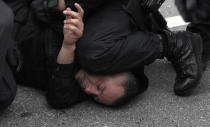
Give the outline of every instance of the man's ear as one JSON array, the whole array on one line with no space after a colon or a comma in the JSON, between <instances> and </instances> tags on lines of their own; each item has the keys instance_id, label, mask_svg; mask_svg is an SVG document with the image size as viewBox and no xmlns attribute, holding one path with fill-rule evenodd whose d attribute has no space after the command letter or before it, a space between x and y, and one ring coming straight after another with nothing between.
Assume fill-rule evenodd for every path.
<instances>
[{"instance_id":1,"label":"man's ear","mask_svg":"<svg viewBox=\"0 0 210 127\"><path fill-rule=\"evenodd\" d=\"M61 11L62 11L66 9L66 5L64 0L58 0L58 6Z\"/></svg>"}]
</instances>

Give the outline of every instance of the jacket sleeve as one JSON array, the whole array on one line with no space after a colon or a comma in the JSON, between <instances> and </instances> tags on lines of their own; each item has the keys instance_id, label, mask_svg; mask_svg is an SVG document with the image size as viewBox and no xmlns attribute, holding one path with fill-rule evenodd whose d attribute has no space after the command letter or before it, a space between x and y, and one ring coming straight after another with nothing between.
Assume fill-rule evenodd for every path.
<instances>
[{"instance_id":1,"label":"jacket sleeve","mask_svg":"<svg viewBox=\"0 0 210 127\"><path fill-rule=\"evenodd\" d=\"M56 64L56 65L51 71L49 79L49 84L47 88L47 100L50 105L55 108L66 108L81 101L86 99L87 98L86 96L77 83L74 78L74 72L73 74L74 66L73 64L66 65L62 65Z\"/></svg>"},{"instance_id":2,"label":"jacket sleeve","mask_svg":"<svg viewBox=\"0 0 210 127\"><path fill-rule=\"evenodd\" d=\"M54 31L47 31L47 33L45 37L47 36L45 45L46 59L47 60L46 65L48 69L48 76L47 95L47 100L50 105L55 108L66 108L81 101L86 99L86 94L85 94L77 83L74 77L75 74L78 69L77 70L78 66L76 63L68 64L57 64L56 60L61 47L63 38L62 37L62 32L59 33Z\"/></svg>"}]
</instances>

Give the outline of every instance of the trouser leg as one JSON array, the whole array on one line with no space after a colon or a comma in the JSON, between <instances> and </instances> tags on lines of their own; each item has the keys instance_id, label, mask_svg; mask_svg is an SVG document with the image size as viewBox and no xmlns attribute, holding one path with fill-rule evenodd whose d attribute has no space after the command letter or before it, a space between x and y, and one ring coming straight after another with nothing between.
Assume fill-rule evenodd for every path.
<instances>
[{"instance_id":1,"label":"trouser leg","mask_svg":"<svg viewBox=\"0 0 210 127\"><path fill-rule=\"evenodd\" d=\"M0 40L0 110L2 110L9 106L12 102L16 94L16 89L17 89L15 80L14 79L12 72L8 64L6 59L7 51L10 47L14 45L14 41L11 40L11 35L13 23L13 14L10 8L4 3L0 0Z\"/></svg>"},{"instance_id":2,"label":"trouser leg","mask_svg":"<svg viewBox=\"0 0 210 127\"><path fill-rule=\"evenodd\" d=\"M195 23L197 24L191 23L187 28L188 30L195 33L199 33L202 37L203 41L203 55L202 55L203 57L203 61L204 63L208 61L209 59L210 61L210 22L209 24L205 23Z\"/></svg>"},{"instance_id":3,"label":"trouser leg","mask_svg":"<svg viewBox=\"0 0 210 127\"><path fill-rule=\"evenodd\" d=\"M87 71L91 73L100 74L108 74L117 73L125 71L129 71L132 68L139 66L143 66L152 62L160 56L162 50L161 47L161 43L159 39L155 34L147 32L140 31L136 28L129 15L121 8L121 4L117 2L113 2L113 3L100 9L100 10L89 18L85 24L84 34L77 44L77 48L76 57L80 65Z\"/></svg>"},{"instance_id":4,"label":"trouser leg","mask_svg":"<svg viewBox=\"0 0 210 127\"><path fill-rule=\"evenodd\" d=\"M201 36L203 40L203 50L202 59L205 67L207 65L207 61L209 61L210 57L210 19L209 15L210 11L210 1L208 0L201 0L203 1L197 0L175 0L175 4L176 4L179 11L183 18L188 22L190 22L190 23L186 29L194 33L199 33Z\"/></svg>"}]
</instances>

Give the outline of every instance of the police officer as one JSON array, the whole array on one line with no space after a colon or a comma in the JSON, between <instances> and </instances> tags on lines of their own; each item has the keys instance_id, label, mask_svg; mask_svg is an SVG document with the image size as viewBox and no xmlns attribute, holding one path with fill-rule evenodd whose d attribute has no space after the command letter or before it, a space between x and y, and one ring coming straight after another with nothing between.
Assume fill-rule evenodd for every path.
<instances>
[{"instance_id":1,"label":"police officer","mask_svg":"<svg viewBox=\"0 0 210 127\"><path fill-rule=\"evenodd\" d=\"M116 2L114 2L107 7L94 14L87 21L85 25L84 33L77 46L77 58L82 67L89 72L97 74L104 74L117 73L144 66L151 63L156 59L163 57L167 57L172 63L176 71L177 75L174 87L175 94L180 96L189 95L198 84L202 74L200 57L202 48L202 44L198 44L197 42L202 43L200 36L185 31L183 32L170 32L165 25L163 20L159 14L158 9L164 0L154 1L156 0L123 0L123 6Z\"/></svg>"}]
</instances>

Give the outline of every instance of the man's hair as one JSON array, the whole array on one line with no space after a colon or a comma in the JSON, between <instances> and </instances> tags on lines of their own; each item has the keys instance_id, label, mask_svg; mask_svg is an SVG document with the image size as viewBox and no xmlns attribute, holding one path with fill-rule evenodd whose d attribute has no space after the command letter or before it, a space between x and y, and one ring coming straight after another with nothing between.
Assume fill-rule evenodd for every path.
<instances>
[{"instance_id":1,"label":"man's hair","mask_svg":"<svg viewBox=\"0 0 210 127\"><path fill-rule=\"evenodd\" d=\"M128 72L128 78L127 82L126 82L123 84L121 85L123 86L125 90L124 95L115 101L115 102L110 105L111 106L117 107L125 104L129 102L129 101L140 93L141 93L140 86L141 85L139 81L135 76L135 75L130 72Z\"/></svg>"}]
</instances>

